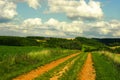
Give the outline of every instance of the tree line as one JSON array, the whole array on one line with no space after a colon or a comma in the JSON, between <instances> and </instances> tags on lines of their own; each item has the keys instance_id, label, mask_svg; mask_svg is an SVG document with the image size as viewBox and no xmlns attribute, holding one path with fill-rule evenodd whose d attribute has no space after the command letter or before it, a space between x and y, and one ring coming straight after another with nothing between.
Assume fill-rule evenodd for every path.
<instances>
[{"instance_id":1,"label":"tree line","mask_svg":"<svg viewBox=\"0 0 120 80\"><path fill-rule=\"evenodd\" d=\"M74 39L57 38L50 37L46 37L32 36L23 37L13 36L12 36L0 36L0 45L15 46L39 46L44 47L57 48L55 47L59 48L70 49L74 49L88 51L103 50L110 50L110 49L107 44L107 43L112 44L116 45L115 44L113 39L113 42L109 42L112 40L109 41L108 39L108 42L104 40L102 40L105 42L101 42L103 41L100 39L90 38L81 37L77 37ZM116 49L116 52L120 51L118 50L120 49ZM114 41L118 43L119 43L119 39L118 41Z\"/></svg>"}]
</instances>

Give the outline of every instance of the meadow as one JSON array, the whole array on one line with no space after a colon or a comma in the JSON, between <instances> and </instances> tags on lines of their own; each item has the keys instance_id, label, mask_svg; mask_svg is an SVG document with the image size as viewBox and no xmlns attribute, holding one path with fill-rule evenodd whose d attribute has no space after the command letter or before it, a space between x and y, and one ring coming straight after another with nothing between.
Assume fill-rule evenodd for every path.
<instances>
[{"instance_id":1,"label":"meadow","mask_svg":"<svg viewBox=\"0 0 120 80\"><path fill-rule=\"evenodd\" d=\"M79 80L78 77L79 72L82 70L83 65L85 62L86 58L88 54L88 52L78 51L80 50L75 50L56 48L46 48L34 46L0 46L0 80L10 80L18 76L26 73L37 68L38 67L43 66L51 62L59 59L65 57L74 53L76 53L80 52L80 54L76 56L69 59L57 66L45 73L41 75L34 79L37 80L48 80L55 76L59 75L61 76L58 76L60 80ZM90 53L92 53L93 65L95 69L96 73L96 80L119 80L120 78L118 75L120 75L120 66L119 68L120 62L120 55L118 54L113 53L106 51L94 51ZM67 68L67 69L64 68L68 67Z\"/></svg>"},{"instance_id":2,"label":"meadow","mask_svg":"<svg viewBox=\"0 0 120 80\"><path fill-rule=\"evenodd\" d=\"M101 52L103 51L99 52L94 52L92 53L93 57L93 60L96 72L96 77L97 75L96 80L120 80L120 67L119 68L118 64L120 65L120 63L118 63L120 61L120 56L118 56L115 54L107 52ZM117 57L117 60L114 58Z\"/></svg>"},{"instance_id":3,"label":"meadow","mask_svg":"<svg viewBox=\"0 0 120 80\"><path fill-rule=\"evenodd\" d=\"M81 77L82 73L80 72L84 71L84 63L85 65L86 61L91 60L91 63L90 63L92 67L86 67L85 69L93 69L96 71L93 73L94 72L88 70L88 72L92 75L94 74L95 76L96 77L91 80L120 80L120 49L119 44L120 46L119 39L117 43L116 42L111 43L111 38L109 42L106 42L106 39L99 39L95 39L80 37L78 37L74 39L68 40L69 39L55 38L33 37L9 37L4 36L0 37L0 80L19 80L19 77L26 80L27 79L22 76L22 75L27 76L28 73L29 76L37 74L37 76L35 77L30 77L32 78L27 80L32 80L32 79L37 80L82 80ZM85 78L86 80L90 80L90 76L85 74ZM92 55L92 58L91 56L89 60L88 58L88 53ZM40 74L41 70L42 71L44 72ZM117 44L117 48L115 45ZM113 47L115 48L110 48Z\"/></svg>"},{"instance_id":4,"label":"meadow","mask_svg":"<svg viewBox=\"0 0 120 80\"><path fill-rule=\"evenodd\" d=\"M71 50L56 48L45 48L33 46L19 47L21 46L17 47L19 46L0 46L0 80L8 80L12 79L12 78L24 73L36 68L43 65L48 63L54 60L67 56L74 53L79 52L76 50Z\"/></svg>"}]
</instances>

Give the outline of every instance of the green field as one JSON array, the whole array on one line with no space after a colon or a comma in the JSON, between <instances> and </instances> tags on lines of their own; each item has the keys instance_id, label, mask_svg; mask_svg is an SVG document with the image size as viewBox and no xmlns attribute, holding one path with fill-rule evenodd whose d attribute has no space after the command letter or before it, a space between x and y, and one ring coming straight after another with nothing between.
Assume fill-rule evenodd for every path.
<instances>
[{"instance_id":1,"label":"green field","mask_svg":"<svg viewBox=\"0 0 120 80\"><path fill-rule=\"evenodd\" d=\"M0 80L9 80L19 75L29 71L33 69L35 69L39 66L41 66L48 63L52 61L66 56L77 52L79 51L75 50L71 50L56 48L51 48L53 49L49 48L36 47L32 46L34 47L30 46L32 47L27 46L29 47L17 47L13 46L15 47L11 46L0 46Z\"/></svg>"},{"instance_id":2,"label":"green field","mask_svg":"<svg viewBox=\"0 0 120 80\"><path fill-rule=\"evenodd\" d=\"M0 46L0 80L10 80L20 75L30 71L53 61L69 55L75 53L79 52L79 50L73 50L57 48L47 48L32 46L20 47L16 46ZM92 52L92 56L95 69L96 73L96 80L120 80L120 66L119 68L120 62L120 56L116 54L111 53L106 51L95 51L97 52ZM36 78L34 79L37 80L48 80L52 77L55 76L55 72L57 76L57 72L58 73L68 65L68 70L65 70L59 78L61 80L78 80L77 77L79 72L80 72L85 61L87 56L87 53L85 52L83 52L78 55L69 59L56 67Z\"/></svg>"},{"instance_id":3,"label":"green field","mask_svg":"<svg viewBox=\"0 0 120 80\"><path fill-rule=\"evenodd\" d=\"M93 60L96 71L96 77L97 75L96 80L120 80L120 67L112 60L114 59L112 59L108 56L106 56L102 54L101 53L103 52L99 53L101 52L97 52L93 53ZM109 53L109 55L114 55L110 53ZM120 62L120 59L119 60Z\"/></svg>"}]
</instances>

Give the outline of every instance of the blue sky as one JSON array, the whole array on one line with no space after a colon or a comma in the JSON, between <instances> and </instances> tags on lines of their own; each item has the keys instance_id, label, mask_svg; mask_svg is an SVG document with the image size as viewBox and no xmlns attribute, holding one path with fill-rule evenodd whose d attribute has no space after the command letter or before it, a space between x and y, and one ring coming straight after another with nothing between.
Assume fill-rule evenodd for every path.
<instances>
[{"instance_id":1,"label":"blue sky","mask_svg":"<svg viewBox=\"0 0 120 80\"><path fill-rule=\"evenodd\" d=\"M104 5L103 8L103 12L104 10L105 17L107 20L116 19L120 20L120 14L119 16L120 10L120 4L119 6L120 0L99 0L102 1ZM105 2L103 2L103 1L104 1Z\"/></svg>"},{"instance_id":2,"label":"blue sky","mask_svg":"<svg viewBox=\"0 0 120 80\"><path fill-rule=\"evenodd\" d=\"M120 37L120 4L119 6L120 0L0 0L0 16L0 35L21 36L38 36L57 37L62 37L73 38L79 36L90 37L107 38L109 37L116 38Z\"/></svg>"}]
</instances>

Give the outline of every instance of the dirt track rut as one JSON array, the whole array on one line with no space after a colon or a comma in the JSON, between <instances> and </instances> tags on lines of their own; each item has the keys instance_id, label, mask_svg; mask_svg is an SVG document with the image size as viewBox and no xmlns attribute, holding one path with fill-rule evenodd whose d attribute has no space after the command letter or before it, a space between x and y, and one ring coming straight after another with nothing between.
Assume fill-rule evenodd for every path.
<instances>
[{"instance_id":1,"label":"dirt track rut","mask_svg":"<svg viewBox=\"0 0 120 80\"><path fill-rule=\"evenodd\" d=\"M79 57L78 55L77 57L76 57L71 61L66 64L59 72L56 72L56 74L53 74L55 75L48 80L59 80L59 79L65 72L69 70L69 69Z\"/></svg>"},{"instance_id":2,"label":"dirt track rut","mask_svg":"<svg viewBox=\"0 0 120 80\"><path fill-rule=\"evenodd\" d=\"M14 80L32 80L37 77L46 72L50 70L58 65L71 58L78 55L80 53L75 53L77 54L73 54L63 58L57 60L45 65L41 67L38 67L38 68L27 73L19 76L13 79Z\"/></svg>"},{"instance_id":3,"label":"dirt track rut","mask_svg":"<svg viewBox=\"0 0 120 80\"><path fill-rule=\"evenodd\" d=\"M84 64L82 69L79 75L78 76L78 80L95 80L96 76L94 67L93 66L92 57L91 53L89 53L86 61Z\"/></svg>"}]
</instances>

